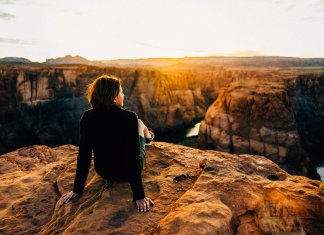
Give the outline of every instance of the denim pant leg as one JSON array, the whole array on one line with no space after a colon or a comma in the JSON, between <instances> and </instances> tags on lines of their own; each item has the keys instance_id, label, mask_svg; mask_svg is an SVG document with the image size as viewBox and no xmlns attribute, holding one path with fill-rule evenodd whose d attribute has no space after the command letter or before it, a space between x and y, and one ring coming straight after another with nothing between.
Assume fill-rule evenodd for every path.
<instances>
[{"instance_id":1,"label":"denim pant leg","mask_svg":"<svg viewBox=\"0 0 324 235\"><path fill-rule=\"evenodd\" d=\"M139 135L140 151L140 160L141 170L142 172L145 166L145 141L144 137L140 136Z\"/></svg>"}]
</instances>

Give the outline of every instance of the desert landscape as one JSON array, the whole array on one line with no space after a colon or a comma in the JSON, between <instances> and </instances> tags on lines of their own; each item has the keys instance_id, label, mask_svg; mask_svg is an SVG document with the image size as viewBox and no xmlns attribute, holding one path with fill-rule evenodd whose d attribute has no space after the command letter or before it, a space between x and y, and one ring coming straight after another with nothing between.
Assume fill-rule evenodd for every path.
<instances>
[{"instance_id":1,"label":"desert landscape","mask_svg":"<svg viewBox=\"0 0 324 235\"><path fill-rule=\"evenodd\" d=\"M228 0L224 1L206 0L122 0L80 0L76 1L56 0L0 0L0 235L156 235L324 235L324 0Z\"/></svg>"},{"instance_id":2,"label":"desert landscape","mask_svg":"<svg viewBox=\"0 0 324 235\"><path fill-rule=\"evenodd\" d=\"M323 162L323 118L324 70L320 67L259 66L230 64L175 64L164 66L142 64L105 66L68 63L64 64L51 64L4 62L0 65L1 85L1 158L1 210L0 231L4 234L166 234L210 234L216 231L222 234L291 234L319 234L323 232L324 185L316 168ZM85 195L60 209L56 204L59 197L71 189L75 172L78 149L79 120L83 112L90 108L85 96L86 85L102 74L110 74L121 78L127 100L125 108L136 112L141 119L156 131L156 138L152 146L147 147L147 166L143 174L145 189L156 203L149 215L137 218L129 196L131 192L127 186L115 185L110 189L104 180L97 175L91 165ZM194 124L198 125L195 134L187 138L182 134ZM121 198L127 202L124 206L115 203ZM19 226L13 226L19 220Z\"/></svg>"},{"instance_id":3,"label":"desert landscape","mask_svg":"<svg viewBox=\"0 0 324 235\"><path fill-rule=\"evenodd\" d=\"M322 162L323 140L323 93L324 87L323 69L310 67L302 69L298 67L259 67L250 65L237 67L222 63L208 64L183 64L164 67L154 65L154 59L150 67L135 64L130 67L115 67L69 64L67 59L64 65L52 65L32 63L23 64L3 63L0 70L2 86L1 93L1 119L0 153L4 153L26 145L43 144L51 147L67 144L78 145L78 123L83 112L90 107L85 96L86 85L102 74L110 74L122 79L126 97L125 109L134 110L143 121L156 131L158 140L171 141L177 137L176 131L186 130L189 126L201 121L198 144L200 149L214 149L234 153L247 153L265 155L279 164L287 163L295 166L287 169L290 173L299 172L298 174L308 176L314 179L319 179L314 166ZM277 64L270 58L262 60L263 64ZM286 64L295 65L294 61L287 59ZM243 57L241 64L247 63ZM310 63L307 59L304 64Z\"/></svg>"}]
</instances>

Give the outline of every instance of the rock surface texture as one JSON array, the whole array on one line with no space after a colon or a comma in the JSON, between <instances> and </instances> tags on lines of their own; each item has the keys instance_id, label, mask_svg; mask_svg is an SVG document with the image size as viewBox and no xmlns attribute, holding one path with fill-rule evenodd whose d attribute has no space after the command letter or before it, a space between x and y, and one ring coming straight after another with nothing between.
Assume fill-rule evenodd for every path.
<instances>
[{"instance_id":1,"label":"rock surface texture","mask_svg":"<svg viewBox=\"0 0 324 235\"><path fill-rule=\"evenodd\" d=\"M219 93L217 100L211 105L206 113L205 118L201 123L199 134L199 147L203 149L215 149L232 153L245 153L261 155L265 156L278 164L290 173L307 176L315 179L319 179L315 169L303 147L301 139L299 134L292 104L288 92L285 82L249 81L244 82L234 82L223 88Z\"/></svg>"},{"instance_id":2,"label":"rock surface texture","mask_svg":"<svg viewBox=\"0 0 324 235\"><path fill-rule=\"evenodd\" d=\"M128 183L115 184L108 188L106 181L95 173L92 162L84 194L59 208L56 203L62 194L71 190L73 186L78 148L72 145L65 145L53 148L42 145L25 147L0 156L0 234L153 234L324 234L324 183L304 177L290 175L273 162L262 156L228 154L213 150L201 150L167 143L155 142L146 150L147 164L143 174L143 178L146 195L154 200L155 204L148 213L137 213L131 195L131 191ZM175 177L185 173L187 176L175 181Z\"/></svg>"}]
</instances>

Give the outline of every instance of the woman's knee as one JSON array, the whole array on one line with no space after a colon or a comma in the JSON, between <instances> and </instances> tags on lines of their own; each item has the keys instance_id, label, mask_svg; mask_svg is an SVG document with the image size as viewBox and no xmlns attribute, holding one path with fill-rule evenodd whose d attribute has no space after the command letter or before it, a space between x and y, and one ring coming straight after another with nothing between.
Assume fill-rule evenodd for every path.
<instances>
[{"instance_id":1,"label":"woman's knee","mask_svg":"<svg viewBox=\"0 0 324 235\"><path fill-rule=\"evenodd\" d=\"M144 137L144 125L141 119L138 119L138 129L139 135Z\"/></svg>"}]
</instances>

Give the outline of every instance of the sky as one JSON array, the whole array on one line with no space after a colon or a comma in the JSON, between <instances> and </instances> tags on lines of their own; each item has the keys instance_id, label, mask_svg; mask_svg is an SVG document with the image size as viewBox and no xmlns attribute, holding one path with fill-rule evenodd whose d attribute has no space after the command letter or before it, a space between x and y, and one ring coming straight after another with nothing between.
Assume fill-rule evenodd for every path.
<instances>
[{"instance_id":1,"label":"sky","mask_svg":"<svg viewBox=\"0 0 324 235\"><path fill-rule=\"evenodd\" d=\"M99 60L125 58L181 57L190 56L271 56L314 57L324 57L324 0L0 0L0 57L24 57L34 61L42 62L49 58L55 58L67 55L79 55L91 60Z\"/></svg>"}]
</instances>

